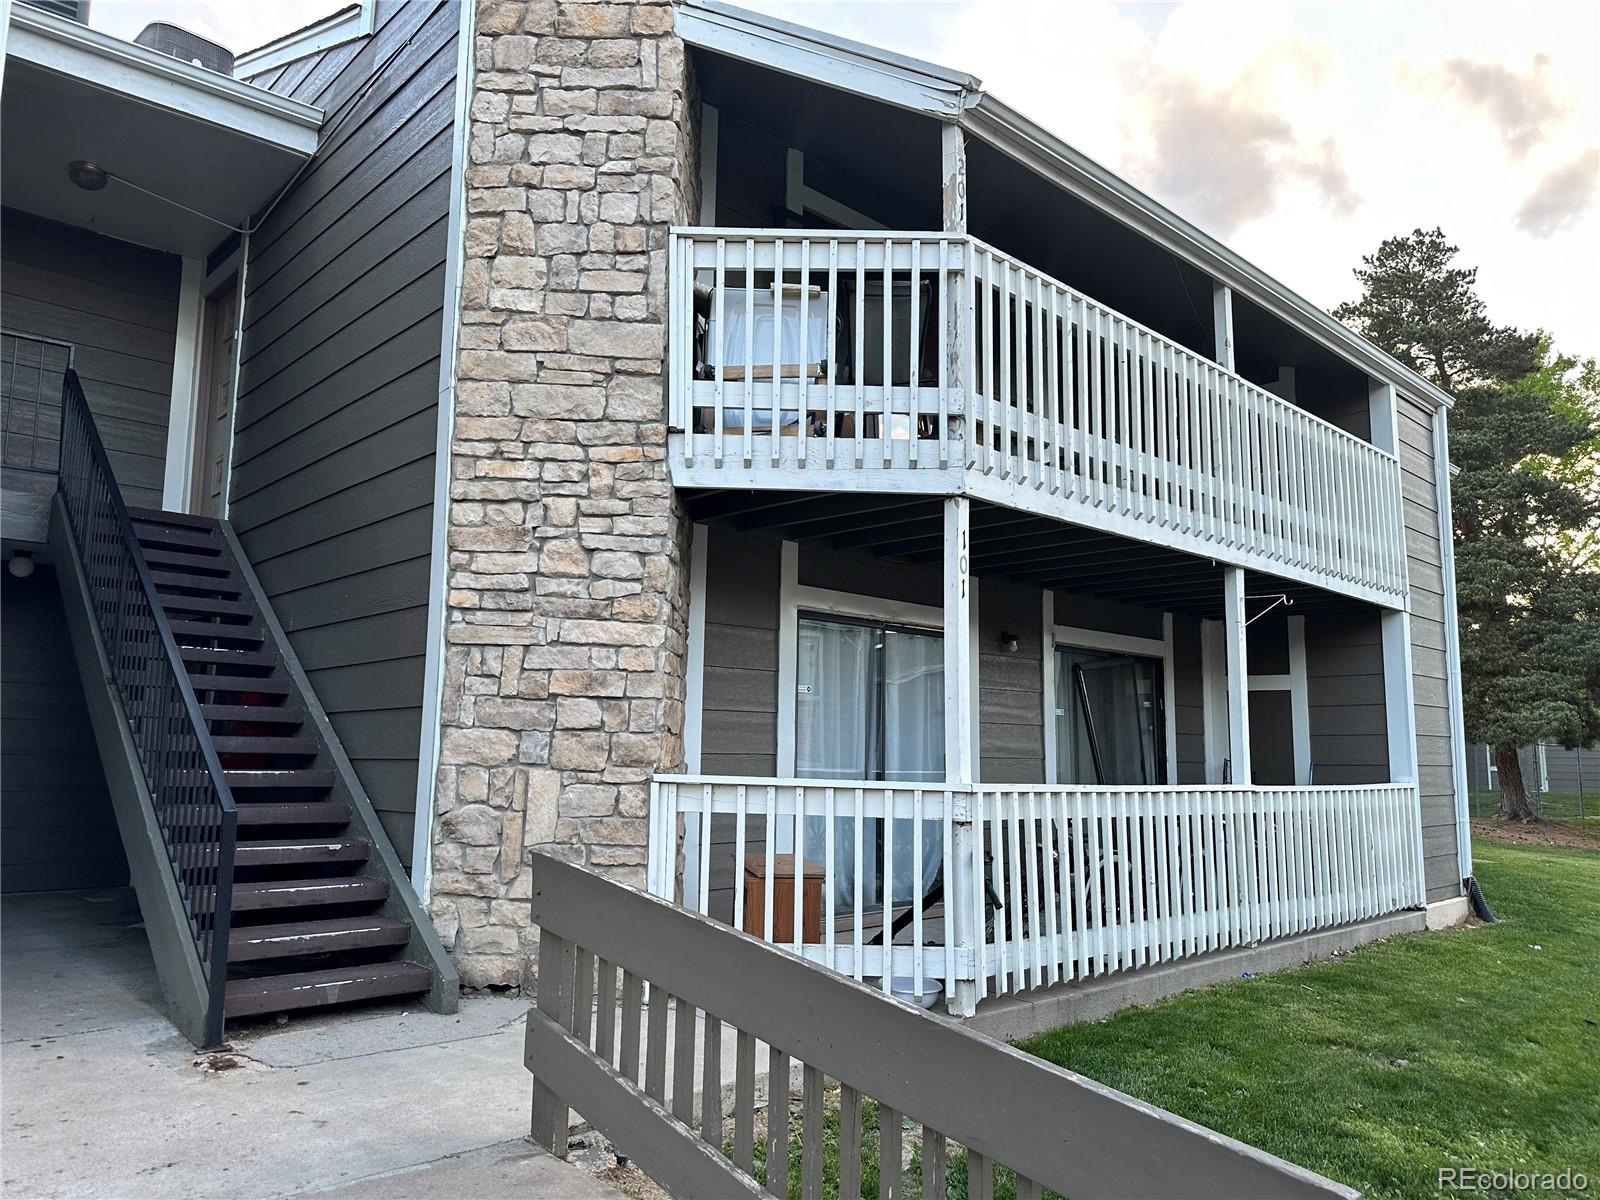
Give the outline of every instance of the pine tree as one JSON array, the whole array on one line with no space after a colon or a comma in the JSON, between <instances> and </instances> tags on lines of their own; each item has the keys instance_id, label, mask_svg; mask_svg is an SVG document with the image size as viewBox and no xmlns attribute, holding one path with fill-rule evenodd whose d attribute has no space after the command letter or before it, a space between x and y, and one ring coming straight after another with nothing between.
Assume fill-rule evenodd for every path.
<instances>
[{"instance_id":1,"label":"pine tree","mask_svg":"<svg viewBox=\"0 0 1600 1200\"><path fill-rule=\"evenodd\" d=\"M1451 459L1461 471L1453 483L1453 514L1466 733L1494 747L1502 795L1497 815L1504 819L1532 819L1516 748L1543 739L1584 746L1600 735L1600 385L1595 365L1553 356L1544 337L1492 324L1476 291L1476 270L1453 265L1457 251L1438 229L1385 240L1355 273L1363 289L1360 300L1336 308L1335 315L1458 399L1451 417Z\"/></svg>"},{"instance_id":2,"label":"pine tree","mask_svg":"<svg viewBox=\"0 0 1600 1200\"><path fill-rule=\"evenodd\" d=\"M1570 746L1589 745L1600 735L1600 569L1580 557L1575 547L1600 531L1600 497L1589 485L1600 448L1600 394L1594 387L1595 366L1557 360L1509 385L1486 385L1464 390L1452 415L1451 457L1461 469L1453 488L1465 719L1469 736L1494 746L1501 794L1497 815L1504 819L1532 819L1515 748L1548 739Z\"/></svg>"},{"instance_id":3,"label":"pine tree","mask_svg":"<svg viewBox=\"0 0 1600 1200\"><path fill-rule=\"evenodd\" d=\"M1541 335L1493 325L1475 291L1477 270L1452 265L1459 248L1448 243L1441 229L1420 230L1383 240L1375 254L1365 256L1355 275L1363 290L1359 300L1336 307L1334 316L1443 389L1452 393L1472 384L1512 381L1540 367Z\"/></svg>"}]
</instances>

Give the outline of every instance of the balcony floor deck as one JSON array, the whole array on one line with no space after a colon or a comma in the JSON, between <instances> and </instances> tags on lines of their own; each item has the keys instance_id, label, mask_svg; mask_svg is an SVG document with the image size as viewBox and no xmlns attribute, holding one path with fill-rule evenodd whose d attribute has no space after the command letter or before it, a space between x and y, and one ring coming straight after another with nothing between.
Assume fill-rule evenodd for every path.
<instances>
[{"instance_id":1,"label":"balcony floor deck","mask_svg":"<svg viewBox=\"0 0 1600 1200\"><path fill-rule=\"evenodd\" d=\"M1222 566L1201 554L1159 546L987 502L973 502L973 574L1093 595L1110 600L1216 619L1223 614ZM879 493L795 492L709 489L684 493L690 519L746 532L763 530L793 541L815 541L906 565L937 563L943 554L941 499L937 496ZM1355 611L1363 607L1363 601L1337 591L1257 571L1248 571L1245 585L1252 594L1269 591L1291 597L1298 613Z\"/></svg>"}]
</instances>

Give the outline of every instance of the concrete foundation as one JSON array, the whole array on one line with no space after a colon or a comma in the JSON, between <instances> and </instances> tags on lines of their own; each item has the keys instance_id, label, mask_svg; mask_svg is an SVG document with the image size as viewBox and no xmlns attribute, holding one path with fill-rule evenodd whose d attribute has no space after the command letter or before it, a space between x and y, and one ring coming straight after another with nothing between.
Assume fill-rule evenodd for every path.
<instances>
[{"instance_id":1,"label":"concrete foundation","mask_svg":"<svg viewBox=\"0 0 1600 1200\"><path fill-rule=\"evenodd\" d=\"M1011 1042L1070 1024L1101 1020L1131 1006L1152 1003L1168 996L1242 976L1290 969L1338 954L1379 939L1425 929L1426 917L1422 911L1407 911L1313 933L1154 966L1132 974L1119 974L982 1003L967 1024L972 1030Z\"/></svg>"},{"instance_id":2,"label":"concrete foundation","mask_svg":"<svg viewBox=\"0 0 1600 1200\"><path fill-rule=\"evenodd\" d=\"M1462 896L1434 902L1428 905L1426 911L1426 928L1430 930L1444 930L1464 923L1472 916L1470 901L1466 896Z\"/></svg>"}]
</instances>

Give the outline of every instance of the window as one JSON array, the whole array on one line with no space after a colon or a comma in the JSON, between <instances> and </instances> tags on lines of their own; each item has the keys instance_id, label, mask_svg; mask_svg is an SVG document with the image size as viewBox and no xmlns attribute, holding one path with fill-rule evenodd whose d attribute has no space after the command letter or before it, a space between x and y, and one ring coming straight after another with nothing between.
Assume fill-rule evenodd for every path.
<instances>
[{"instance_id":1,"label":"window","mask_svg":"<svg viewBox=\"0 0 1600 1200\"><path fill-rule=\"evenodd\" d=\"M800 614L797 625L795 774L803 778L921 783L944 780L944 700L942 635L878 622ZM909 903L932 886L941 861L942 833L937 822L924 822L921 870L911 860L915 833L910 820L900 820L894 828L893 904ZM835 897L844 903L854 896L855 822L842 819L835 821ZM883 821L868 821L863 850L863 896L872 904L882 904ZM826 834L824 818L807 818L805 824L806 856L821 862Z\"/></svg>"},{"instance_id":2,"label":"window","mask_svg":"<svg viewBox=\"0 0 1600 1200\"><path fill-rule=\"evenodd\" d=\"M1167 782L1163 664L1157 658L1060 646L1056 652L1056 697L1057 783L1087 785L1155 785Z\"/></svg>"}]
</instances>

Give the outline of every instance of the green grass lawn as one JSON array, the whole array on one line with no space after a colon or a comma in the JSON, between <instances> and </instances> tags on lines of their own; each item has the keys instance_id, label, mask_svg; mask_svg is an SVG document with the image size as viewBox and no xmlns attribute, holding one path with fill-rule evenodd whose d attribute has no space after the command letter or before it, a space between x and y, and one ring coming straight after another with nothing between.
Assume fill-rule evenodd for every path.
<instances>
[{"instance_id":1,"label":"green grass lawn","mask_svg":"<svg viewBox=\"0 0 1600 1200\"><path fill-rule=\"evenodd\" d=\"M1094 1024L1060 1029L1025 1042L1021 1048L1377 1196L1434 1197L1440 1167L1474 1167L1557 1173L1568 1167L1588 1175L1590 1195L1600 1195L1600 845L1595 850L1514 846L1480 838L1475 845L1475 870L1500 924L1436 934L1409 935L1367 947L1337 962L1219 985Z\"/></svg>"}]
</instances>

